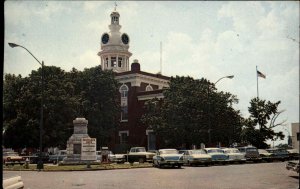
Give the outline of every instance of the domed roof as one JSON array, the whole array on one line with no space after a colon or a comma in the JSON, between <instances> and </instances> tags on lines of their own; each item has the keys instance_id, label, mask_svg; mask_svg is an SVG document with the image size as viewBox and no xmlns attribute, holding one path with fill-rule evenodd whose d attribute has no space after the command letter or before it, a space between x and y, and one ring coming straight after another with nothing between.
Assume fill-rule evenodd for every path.
<instances>
[{"instance_id":1,"label":"domed roof","mask_svg":"<svg viewBox=\"0 0 300 189\"><path fill-rule=\"evenodd\" d=\"M120 14L116 11L114 11L109 15L112 16L118 16L119 18Z\"/></svg>"}]
</instances>

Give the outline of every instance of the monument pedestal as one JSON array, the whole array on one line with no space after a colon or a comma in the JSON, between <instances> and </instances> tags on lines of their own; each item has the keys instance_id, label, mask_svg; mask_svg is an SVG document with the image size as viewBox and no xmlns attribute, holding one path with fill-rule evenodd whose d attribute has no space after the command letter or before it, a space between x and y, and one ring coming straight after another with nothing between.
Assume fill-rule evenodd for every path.
<instances>
[{"instance_id":1,"label":"monument pedestal","mask_svg":"<svg viewBox=\"0 0 300 189\"><path fill-rule=\"evenodd\" d=\"M82 158L82 154L81 150L82 146L81 141L82 143L82 138L90 138L87 131L88 120L87 120L84 118L76 118L73 122L74 127L74 131L72 135L67 142L67 157L63 160L63 164L77 164L88 163L88 161L86 160L81 160Z\"/></svg>"}]
</instances>

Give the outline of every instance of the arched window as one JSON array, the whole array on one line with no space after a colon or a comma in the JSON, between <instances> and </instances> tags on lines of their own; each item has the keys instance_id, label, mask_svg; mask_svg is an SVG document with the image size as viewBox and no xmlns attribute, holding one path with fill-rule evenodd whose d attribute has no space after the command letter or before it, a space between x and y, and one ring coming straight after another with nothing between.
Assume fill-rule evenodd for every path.
<instances>
[{"instance_id":1,"label":"arched window","mask_svg":"<svg viewBox=\"0 0 300 189\"><path fill-rule=\"evenodd\" d=\"M146 87L146 91L153 91L153 89L151 85L150 84Z\"/></svg>"},{"instance_id":2,"label":"arched window","mask_svg":"<svg viewBox=\"0 0 300 189\"><path fill-rule=\"evenodd\" d=\"M128 95L129 88L128 87L126 84L124 84L120 87L119 92L121 93L121 97L127 97Z\"/></svg>"},{"instance_id":3,"label":"arched window","mask_svg":"<svg viewBox=\"0 0 300 189\"><path fill-rule=\"evenodd\" d=\"M120 87L119 91L121 94L121 121L127 121L128 119L128 93L129 89L127 85L125 84L124 84Z\"/></svg>"}]
</instances>

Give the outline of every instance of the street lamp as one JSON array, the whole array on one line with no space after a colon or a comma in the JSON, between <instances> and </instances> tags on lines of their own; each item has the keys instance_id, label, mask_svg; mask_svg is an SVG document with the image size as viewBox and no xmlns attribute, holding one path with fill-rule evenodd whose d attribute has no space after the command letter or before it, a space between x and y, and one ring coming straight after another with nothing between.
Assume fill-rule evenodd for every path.
<instances>
[{"instance_id":1,"label":"street lamp","mask_svg":"<svg viewBox=\"0 0 300 189\"><path fill-rule=\"evenodd\" d=\"M292 144L292 135L291 137L290 132L285 126L287 125L284 125L282 126L285 131L287 131L288 135L288 146L291 146Z\"/></svg>"},{"instance_id":2,"label":"street lamp","mask_svg":"<svg viewBox=\"0 0 300 189\"><path fill-rule=\"evenodd\" d=\"M40 133L39 150L39 160L37 164L37 169L39 170L44 168L43 162L42 159L42 140L43 122L43 110L44 90L44 71L43 66L44 68L44 63L43 61L41 62L26 48L20 45L13 43L8 43L10 47L14 48L15 47L20 47L26 50L41 66L41 71L42 73L41 78L42 82L41 87L41 110L40 127Z\"/></svg>"},{"instance_id":3,"label":"street lamp","mask_svg":"<svg viewBox=\"0 0 300 189\"><path fill-rule=\"evenodd\" d=\"M210 108L210 88L208 83L208 110L209 126L208 132L209 136L209 144L211 144L211 123ZM229 75L231 76L226 76L222 77L215 82L214 85L215 85L221 80L225 78L231 79L235 76L233 75Z\"/></svg>"}]
</instances>

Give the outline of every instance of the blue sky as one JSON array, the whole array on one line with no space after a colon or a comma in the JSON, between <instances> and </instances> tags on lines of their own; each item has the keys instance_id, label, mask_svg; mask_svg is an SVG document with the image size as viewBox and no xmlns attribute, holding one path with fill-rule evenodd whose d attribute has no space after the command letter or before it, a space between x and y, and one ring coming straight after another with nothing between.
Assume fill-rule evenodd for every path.
<instances>
[{"instance_id":1,"label":"blue sky","mask_svg":"<svg viewBox=\"0 0 300 189\"><path fill-rule=\"evenodd\" d=\"M290 123L299 122L299 2L295 1L246 2L190 1L140 1L119 1L117 7L120 17L121 32L127 33L130 38L129 51L133 53L130 62L136 59L140 61L142 71L156 73L160 71L160 42L162 42L162 74L169 76L191 76L197 79L204 77L213 82L224 76L235 75L233 79L225 79L219 82L216 86L219 90L228 91L238 96L240 102L234 108L241 110L243 116L248 117L248 108L250 100L257 96L256 73L256 65L258 70L266 75L266 79L259 78L259 97L273 102L282 101L278 109L286 111L279 117L278 121L286 119L287 127L289 131ZM74 67L79 70L92 67L100 64L100 60L97 54L100 49L100 38L103 33L109 31L110 14L114 9L114 2L110 1L5 1L5 15L4 73L20 74L24 76L39 68L39 64L23 49L13 49L8 46L7 42L13 42L25 46L40 60L44 61L46 65L58 66L67 71ZM279 127L284 133L289 134L284 128Z\"/></svg>"}]
</instances>

